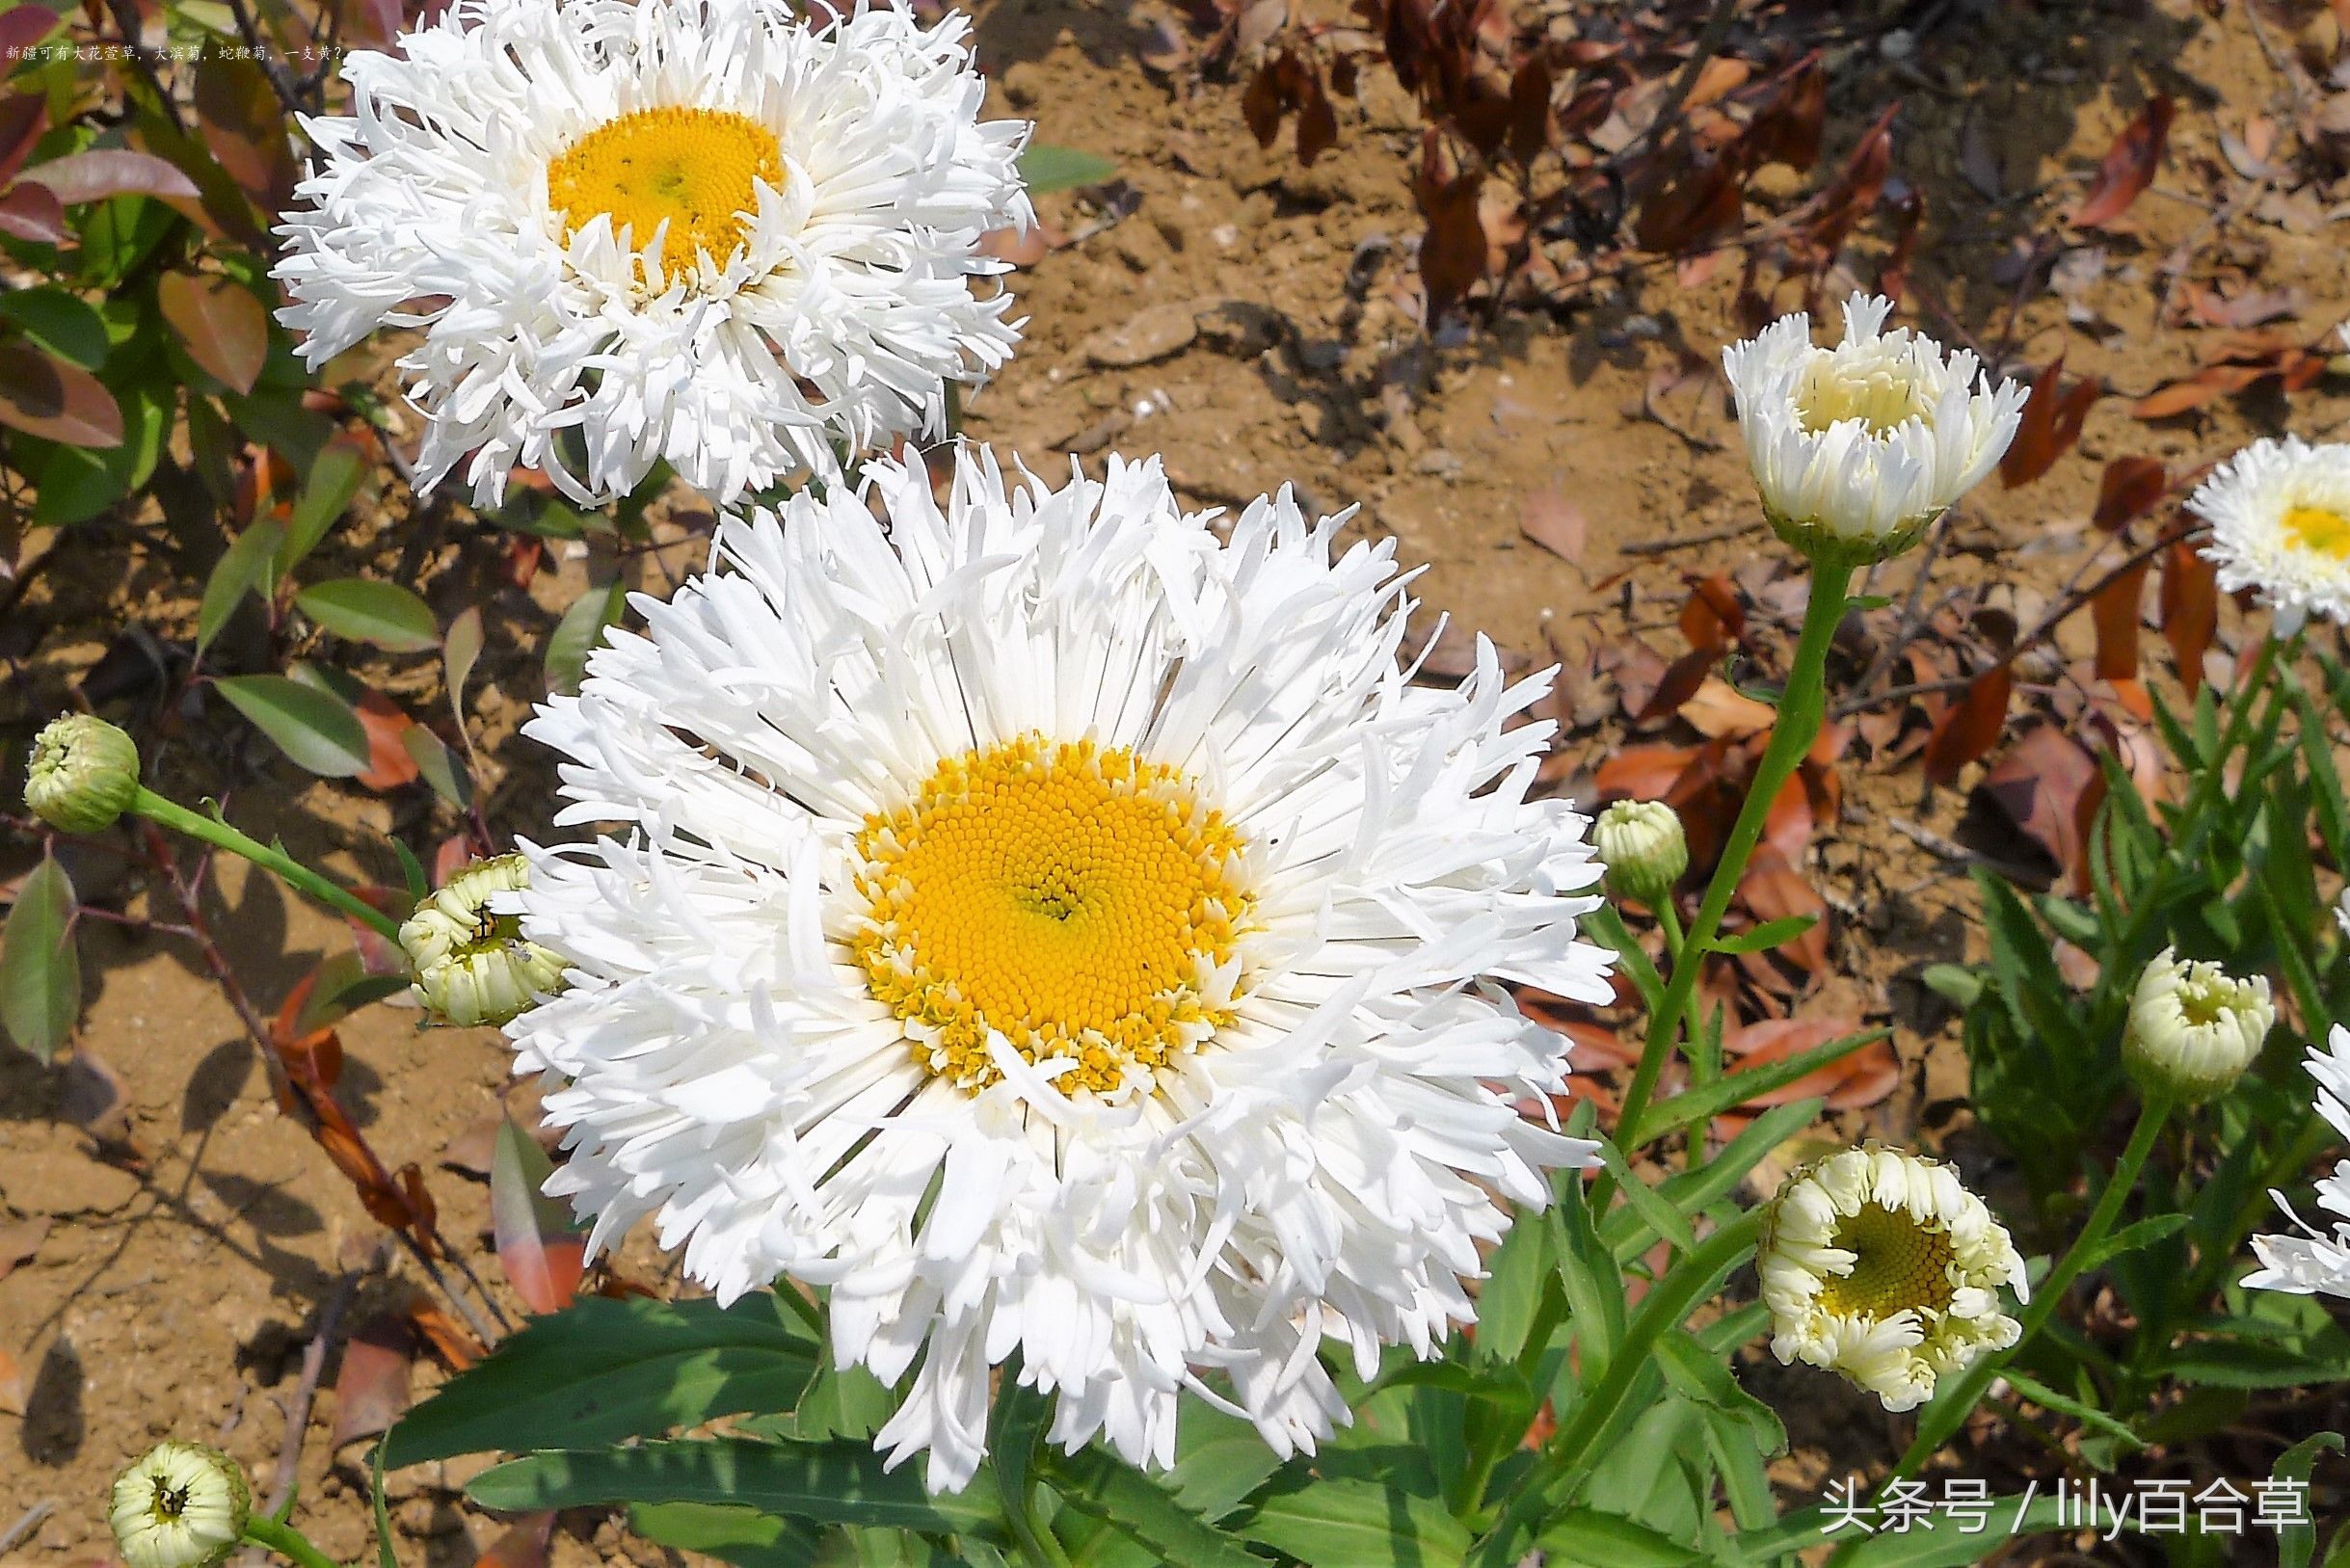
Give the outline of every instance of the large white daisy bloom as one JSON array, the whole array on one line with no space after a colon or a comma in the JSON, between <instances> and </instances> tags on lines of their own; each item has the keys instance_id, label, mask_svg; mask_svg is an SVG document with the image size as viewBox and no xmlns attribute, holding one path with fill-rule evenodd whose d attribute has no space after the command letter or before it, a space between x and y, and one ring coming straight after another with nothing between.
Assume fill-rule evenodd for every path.
<instances>
[{"instance_id":1,"label":"large white daisy bloom","mask_svg":"<svg viewBox=\"0 0 2350 1568\"><path fill-rule=\"evenodd\" d=\"M1136 1463L1172 1463L1179 1389L1231 1401L1286 1455L1348 1418L1316 1349L1336 1340L1369 1376L1385 1342L1428 1354L1474 1307L1462 1285L1516 1206L1544 1204L1547 1168L1589 1163L1591 1147L1520 1117L1515 1103L1563 1087L1563 1040L1518 1014L1500 980L1604 1000L1606 958L1575 933L1601 872L1567 804L1528 798L1550 725L1503 726L1540 697L1545 677L1506 684L1490 644L1458 690L1411 686L1398 666L1406 584L1386 544L1338 546L1339 518L1308 522L1286 489L1231 519L1228 542L1176 506L1156 461L1008 491L991 456L963 448L942 511L922 471L882 462L868 471L888 525L845 490L721 525L716 566L592 657L580 695L548 703L527 731L564 755L562 822L621 821L628 831L564 853L533 848L522 931L568 959L570 989L509 1025L521 1064L565 1083L545 1101L572 1153L549 1190L572 1194L599 1247L647 1214L694 1277L727 1299L785 1273L826 1286L836 1353L895 1384L920 1360L904 1403L877 1437L895 1461L927 1448L933 1488L964 1485L982 1456L991 1367L1019 1352L1024 1382L1059 1396L1051 1437L1073 1448L1098 1432Z\"/></svg>"},{"instance_id":2,"label":"large white daisy bloom","mask_svg":"<svg viewBox=\"0 0 2350 1568\"><path fill-rule=\"evenodd\" d=\"M1831 350L1813 346L1808 313L1786 315L1722 354L1751 470L1775 531L1808 555L1829 550L1856 562L1888 558L1914 544L1926 527L1995 468L2015 436L2028 388L2005 378L1993 385L1970 351L1951 351L1907 329L1883 330L1892 303L1856 292L1844 306L1844 340Z\"/></svg>"},{"instance_id":3,"label":"large white daisy bloom","mask_svg":"<svg viewBox=\"0 0 2350 1568\"><path fill-rule=\"evenodd\" d=\"M973 282L1002 268L975 252L983 230L1032 219L1015 166L1027 124L977 121L983 93L959 13L925 30L900 9L863 10L812 26L777 0L459 0L435 22L400 39L398 54L357 52L342 66L356 114L302 120L322 154L281 229L288 252L275 270L294 303L280 312L314 367L382 326L423 328L423 340L398 362L429 422L417 467L428 487L464 459L476 502L496 500L513 465L543 469L567 495L591 505L633 489L658 459L723 503L805 468L831 478L847 452L944 424L946 381L977 381L1005 361L1017 337L1006 294Z\"/></svg>"},{"instance_id":4,"label":"large white daisy bloom","mask_svg":"<svg viewBox=\"0 0 2350 1568\"><path fill-rule=\"evenodd\" d=\"M2330 1233L2319 1231L2303 1221L2281 1191L2270 1194L2303 1235L2259 1235L2251 1243L2262 1267L2245 1277L2245 1286L2305 1294L2318 1292L2350 1298L2350 1159L2344 1159L2316 1183L2318 1205L2336 1217ZM2325 1049L2312 1048L2304 1065L2318 1084L2315 1107L2345 1140L2350 1140L2350 1027L2333 1026Z\"/></svg>"},{"instance_id":5,"label":"large white daisy bloom","mask_svg":"<svg viewBox=\"0 0 2350 1568\"><path fill-rule=\"evenodd\" d=\"M1757 1263L1763 1297L1773 1316L1773 1351L1783 1365L1797 1360L1840 1372L1894 1411L1910 1410L1932 1395L1939 1376L1961 1369L1983 1353L2016 1343L2020 1325L2003 1312L1998 1288L2010 1286L2022 1300L2028 1290L2024 1265L2007 1232L1947 1166L1904 1152L1872 1145L1839 1152L1792 1174L1769 1208Z\"/></svg>"},{"instance_id":6,"label":"large white daisy bloom","mask_svg":"<svg viewBox=\"0 0 2350 1568\"><path fill-rule=\"evenodd\" d=\"M2142 1083L2172 1093L2189 1104L2205 1103L2231 1088L2257 1056L2277 1015L2266 976L2237 979L2209 962L2180 962L2168 947L2145 968L2134 989L2122 1049L2126 1066Z\"/></svg>"},{"instance_id":7,"label":"large white daisy bloom","mask_svg":"<svg viewBox=\"0 0 2350 1568\"><path fill-rule=\"evenodd\" d=\"M2289 637L2312 613L2340 624L2350 624L2350 443L2310 444L2292 435L2282 439L2262 439L2235 454L2198 488L2186 505L2211 525L2211 537L2201 553L2218 565L2218 586L2230 593L2249 588L2271 611L2276 631Z\"/></svg>"}]
</instances>

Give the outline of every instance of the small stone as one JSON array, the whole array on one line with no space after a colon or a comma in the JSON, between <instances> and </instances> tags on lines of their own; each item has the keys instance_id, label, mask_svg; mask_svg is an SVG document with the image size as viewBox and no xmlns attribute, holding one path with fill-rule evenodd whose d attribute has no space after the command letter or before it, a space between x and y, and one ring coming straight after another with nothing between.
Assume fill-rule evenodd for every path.
<instances>
[{"instance_id":1,"label":"small stone","mask_svg":"<svg viewBox=\"0 0 2350 1568\"><path fill-rule=\"evenodd\" d=\"M1089 362L1100 367L1130 367L1148 363L1172 356L1190 344L1198 334L1196 306L1188 301L1149 306L1119 325L1094 333L1085 340L1082 352Z\"/></svg>"}]
</instances>

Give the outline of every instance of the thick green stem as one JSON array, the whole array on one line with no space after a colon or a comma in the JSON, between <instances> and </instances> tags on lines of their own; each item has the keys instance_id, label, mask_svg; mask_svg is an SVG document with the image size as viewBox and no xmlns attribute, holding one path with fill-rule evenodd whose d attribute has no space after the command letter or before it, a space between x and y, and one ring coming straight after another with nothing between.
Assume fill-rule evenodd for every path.
<instances>
[{"instance_id":1,"label":"thick green stem","mask_svg":"<svg viewBox=\"0 0 2350 1568\"><path fill-rule=\"evenodd\" d=\"M339 1568L334 1562L290 1527L264 1515L257 1514L248 1520L243 1534L245 1541L277 1553L302 1568Z\"/></svg>"},{"instance_id":2,"label":"thick green stem","mask_svg":"<svg viewBox=\"0 0 2350 1568\"><path fill-rule=\"evenodd\" d=\"M1769 740L1735 824L1707 887L1706 893L1681 943L1665 991L1651 1020L1641 1059L1616 1124L1618 1140L1630 1155L1639 1140L1640 1124L1673 1048L1707 951L1765 827L1773 804L1814 742L1825 714L1825 667L1830 645L1847 604L1854 565L1828 560L1816 565L1810 598ZM1605 1193L1593 1200L1604 1205Z\"/></svg>"},{"instance_id":3,"label":"thick green stem","mask_svg":"<svg viewBox=\"0 0 2350 1568\"><path fill-rule=\"evenodd\" d=\"M1893 1473L1893 1479L1909 1479L1957 1428L2002 1369L2024 1347L2061 1304L2063 1297L2105 1239L2130 1193L2175 1102L2164 1094L2145 1100L2130 1138L2084 1228L2020 1315L2018 1342L2007 1351L1980 1358L1963 1372L1949 1399L1936 1401L1921 1420L1916 1436Z\"/></svg>"},{"instance_id":4,"label":"thick green stem","mask_svg":"<svg viewBox=\"0 0 2350 1568\"><path fill-rule=\"evenodd\" d=\"M225 823L183 807L142 786L129 810L177 833L236 854L274 874L298 890L343 915L359 920L396 943L400 921L271 846L264 845Z\"/></svg>"}]
</instances>

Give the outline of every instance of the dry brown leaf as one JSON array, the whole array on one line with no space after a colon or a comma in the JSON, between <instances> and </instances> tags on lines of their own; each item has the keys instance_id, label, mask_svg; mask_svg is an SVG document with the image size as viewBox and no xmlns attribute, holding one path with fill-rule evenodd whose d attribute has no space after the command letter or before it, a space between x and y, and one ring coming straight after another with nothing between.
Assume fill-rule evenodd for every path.
<instances>
[{"instance_id":1,"label":"dry brown leaf","mask_svg":"<svg viewBox=\"0 0 2350 1568\"><path fill-rule=\"evenodd\" d=\"M1706 676L1695 694L1679 706L1678 715L1709 738L1741 738L1768 731L1777 718L1776 708L1743 694L1718 676Z\"/></svg>"},{"instance_id":2,"label":"dry brown leaf","mask_svg":"<svg viewBox=\"0 0 2350 1568\"><path fill-rule=\"evenodd\" d=\"M2071 222L2082 228L2109 226L2131 206L2151 182L2165 150L2176 108L2173 98L2161 93L2153 95L2121 132L2104 156L2090 191L2071 216Z\"/></svg>"},{"instance_id":3,"label":"dry brown leaf","mask_svg":"<svg viewBox=\"0 0 2350 1568\"><path fill-rule=\"evenodd\" d=\"M1520 502L1520 531L1527 539L1546 548L1569 564L1580 568L1588 536L1588 521L1585 515L1554 488L1547 487L1523 492Z\"/></svg>"},{"instance_id":4,"label":"dry brown leaf","mask_svg":"<svg viewBox=\"0 0 2350 1568\"><path fill-rule=\"evenodd\" d=\"M2080 744L2055 725L2043 724L2025 732L1985 775L1976 792L2016 829L2039 845L2060 871L2072 872L2083 864L2081 811L2084 793L2102 779L2092 757Z\"/></svg>"},{"instance_id":5,"label":"dry brown leaf","mask_svg":"<svg viewBox=\"0 0 2350 1568\"><path fill-rule=\"evenodd\" d=\"M1923 766L1929 782L1941 785L1954 784L1963 767L1987 754L2003 731L2012 690L2012 668L2003 661L1974 678L1961 700L1953 704L1935 728L1925 750Z\"/></svg>"},{"instance_id":6,"label":"dry brown leaf","mask_svg":"<svg viewBox=\"0 0 2350 1568\"><path fill-rule=\"evenodd\" d=\"M2090 606L2096 633L2096 674L2106 680L2134 679L2138 672L2138 641L2144 584L2150 562L2141 559L2117 574L2092 598Z\"/></svg>"},{"instance_id":7,"label":"dry brown leaf","mask_svg":"<svg viewBox=\"0 0 2350 1568\"><path fill-rule=\"evenodd\" d=\"M2161 628L2173 651L2179 678L2191 696L2200 688L2203 676L2204 653L2210 647L2216 626L2218 597L2215 564L2205 559L2188 541L2175 542L2166 552L2157 601Z\"/></svg>"}]
</instances>

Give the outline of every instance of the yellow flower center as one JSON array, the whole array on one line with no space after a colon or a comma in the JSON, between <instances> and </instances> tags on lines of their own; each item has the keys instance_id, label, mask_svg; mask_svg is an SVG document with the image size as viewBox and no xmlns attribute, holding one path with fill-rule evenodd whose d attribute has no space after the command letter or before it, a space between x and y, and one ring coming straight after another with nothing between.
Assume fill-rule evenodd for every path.
<instances>
[{"instance_id":1,"label":"yellow flower center","mask_svg":"<svg viewBox=\"0 0 2350 1568\"><path fill-rule=\"evenodd\" d=\"M548 203L573 234L599 215L609 215L615 235L627 228L636 248L649 247L665 220L669 226L662 255L671 262L689 264L702 250L723 263L745 239L746 216L757 210L756 180L780 188L784 181L780 142L769 129L740 113L694 108L660 108L627 113L580 138L548 164Z\"/></svg>"},{"instance_id":2,"label":"yellow flower center","mask_svg":"<svg viewBox=\"0 0 2350 1568\"><path fill-rule=\"evenodd\" d=\"M2350 515L2332 509L2307 505L2295 505L2285 512L2282 524L2284 535L2296 546L2339 562L2350 561Z\"/></svg>"},{"instance_id":3,"label":"yellow flower center","mask_svg":"<svg viewBox=\"0 0 2350 1568\"><path fill-rule=\"evenodd\" d=\"M1136 1068L1146 1075L1231 1022L1230 992L1206 972L1230 961L1254 900L1238 878L1242 838L1177 770L1086 742L1055 745L1032 734L943 760L909 805L868 817L855 843L868 919L852 945L874 996L904 1021L918 1058L935 1075L975 1092L1001 1076L989 1055L989 1031L1000 1031L1026 1061L1071 1060L1054 1080L1062 1091L1116 1089Z\"/></svg>"},{"instance_id":4,"label":"yellow flower center","mask_svg":"<svg viewBox=\"0 0 2350 1568\"><path fill-rule=\"evenodd\" d=\"M1843 364L1831 356L1814 360L1797 391L1796 410L1804 433L1819 435L1840 421L1859 419L1873 436L1887 436L1912 417L1920 417L1929 412L1916 380L1890 367Z\"/></svg>"},{"instance_id":5,"label":"yellow flower center","mask_svg":"<svg viewBox=\"0 0 2350 1568\"><path fill-rule=\"evenodd\" d=\"M1945 1230L1925 1228L1908 1212L1871 1202L1839 1223L1832 1244L1856 1256L1849 1274L1828 1278L1818 1300L1830 1313L1882 1320L1907 1310L1946 1312L1956 1297L1949 1272L1956 1254Z\"/></svg>"}]
</instances>

